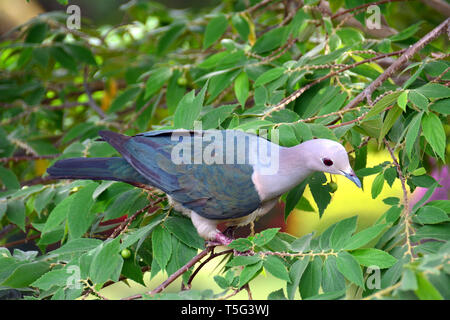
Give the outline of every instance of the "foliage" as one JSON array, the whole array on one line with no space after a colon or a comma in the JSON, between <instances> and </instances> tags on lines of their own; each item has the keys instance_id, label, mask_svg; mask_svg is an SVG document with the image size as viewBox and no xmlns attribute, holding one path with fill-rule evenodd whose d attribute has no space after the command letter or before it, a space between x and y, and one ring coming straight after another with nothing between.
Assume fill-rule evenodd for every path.
<instances>
[{"instance_id":1,"label":"foliage","mask_svg":"<svg viewBox=\"0 0 450 320\"><path fill-rule=\"evenodd\" d=\"M152 278L159 272L166 272L169 277L183 276L184 290L177 294L160 293L164 286L130 298L211 299L233 295L243 289L250 291L248 284L264 270L280 280L280 290L270 293L268 299L293 299L299 293L302 299L378 298L449 299L449 201L427 201L440 183L430 176L431 164L446 165L446 120L449 113L448 62L444 42L430 38L408 58L410 64L400 73L390 74L378 84L374 81L387 73L386 61L390 65L425 34L420 23L381 39L375 39L369 31L348 26L335 13L361 5L358 1L332 1L330 13L318 9L318 1L306 1L304 7L297 1L229 1L208 12L171 11L153 2L131 1L121 7L132 21L127 24L94 28L85 25L80 31L67 28L65 14L52 12L37 17L7 35L0 44L0 120L0 177L3 187L0 194L0 233L4 247L0 249L0 290L18 289L29 299L75 299L91 293L101 299L100 289L125 277L143 284L143 271L150 270ZM357 232L357 216L337 222L320 235L311 234L298 239L274 228L231 242L229 250L214 252L204 244L189 220L171 208L164 195L118 182L50 181L45 174L46 167L55 160L72 157L106 157L118 155L106 142L97 140L99 129L110 129L131 135L142 131L164 128L192 128L195 120L201 121L203 129L222 128L258 131L262 129L279 130L279 144L291 146L312 138L326 138L340 141L348 147L352 156L352 164L360 178L376 175L374 182L365 189L376 199L384 187L400 179L405 197L383 199L390 207L374 225ZM323 174L316 174L284 196L287 217L293 208L314 210L309 200L302 196L306 187L310 188L320 216L326 210L334 191ZM222 292L188 290L201 265L195 264L208 255L208 260L225 255L227 262L213 277ZM390 152L393 160L370 168L366 167L369 140ZM8 250L10 237L23 231L29 241L35 240L39 251ZM380 8L389 21L404 3L384 1ZM418 186L429 190L413 207L407 195ZM350 11L350 18L363 23L366 7ZM375 87L352 107L347 106L373 82Z\"/></svg>"}]
</instances>

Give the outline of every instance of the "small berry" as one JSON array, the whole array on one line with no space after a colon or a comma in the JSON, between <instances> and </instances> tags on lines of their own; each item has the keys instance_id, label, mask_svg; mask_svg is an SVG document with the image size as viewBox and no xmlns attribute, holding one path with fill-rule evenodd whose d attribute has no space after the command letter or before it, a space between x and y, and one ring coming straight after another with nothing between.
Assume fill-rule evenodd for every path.
<instances>
[{"instance_id":1,"label":"small berry","mask_svg":"<svg viewBox=\"0 0 450 320\"><path fill-rule=\"evenodd\" d=\"M181 86L186 86L187 84L187 79L184 77L179 77L177 80L177 84Z\"/></svg>"},{"instance_id":2,"label":"small berry","mask_svg":"<svg viewBox=\"0 0 450 320\"><path fill-rule=\"evenodd\" d=\"M339 188L338 187L337 183L333 182L329 182L328 185L329 186L331 190L329 191L332 193L337 192L335 191Z\"/></svg>"},{"instance_id":3,"label":"small berry","mask_svg":"<svg viewBox=\"0 0 450 320\"><path fill-rule=\"evenodd\" d=\"M126 248L127 249L123 249L121 252L121 256L125 259L127 259L131 257L131 252L130 250Z\"/></svg>"}]
</instances>

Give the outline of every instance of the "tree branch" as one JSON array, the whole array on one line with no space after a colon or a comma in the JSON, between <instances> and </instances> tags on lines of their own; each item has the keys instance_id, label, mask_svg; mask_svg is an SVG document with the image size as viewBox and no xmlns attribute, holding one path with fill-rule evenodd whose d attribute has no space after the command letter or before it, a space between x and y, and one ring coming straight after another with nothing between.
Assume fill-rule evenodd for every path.
<instances>
[{"instance_id":1,"label":"tree branch","mask_svg":"<svg viewBox=\"0 0 450 320\"><path fill-rule=\"evenodd\" d=\"M450 22L450 18L447 19L413 45L409 47L406 51L375 80L349 103L343 109L348 109L356 107L360 103L367 99L370 105L372 93L397 71L410 59L427 44L439 36L448 26Z\"/></svg>"}]
</instances>

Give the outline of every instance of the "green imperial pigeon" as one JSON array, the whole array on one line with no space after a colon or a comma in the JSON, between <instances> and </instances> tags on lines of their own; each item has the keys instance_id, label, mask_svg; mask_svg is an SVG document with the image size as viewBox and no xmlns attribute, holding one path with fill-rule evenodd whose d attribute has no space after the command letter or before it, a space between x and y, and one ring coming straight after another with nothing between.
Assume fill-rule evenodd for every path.
<instances>
[{"instance_id":1,"label":"green imperial pigeon","mask_svg":"<svg viewBox=\"0 0 450 320\"><path fill-rule=\"evenodd\" d=\"M347 153L343 146L335 141L324 139L309 140L292 147L282 147L259 136L236 130L213 130L199 131L177 130L163 130L143 133L132 137L109 131L100 131L99 135L120 153L123 157L101 158L79 158L60 160L47 170L50 176L57 179L81 179L122 181L138 187L150 186L166 193L170 202L175 209L190 217L200 236L207 240L227 245L232 239L220 232L217 227L220 222L230 227L247 225L273 208L282 194L293 188L314 172L319 171L346 176L360 188L361 184L350 165Z\"/></svg>"}]
</instances>

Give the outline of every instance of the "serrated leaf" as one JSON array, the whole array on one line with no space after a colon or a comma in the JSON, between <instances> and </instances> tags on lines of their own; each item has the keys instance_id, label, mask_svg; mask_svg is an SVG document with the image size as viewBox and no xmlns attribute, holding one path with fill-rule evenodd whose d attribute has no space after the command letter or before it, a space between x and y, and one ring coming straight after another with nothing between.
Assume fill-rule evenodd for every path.
<instances>
[{"instance_id":1,"label":"serrated leaf","mask_svg":"<svg viewBox=\"0 0 450 320\"><path fill-rule=\"evenodd\" d=\"M406 106L408 99L408 91L403 91L399 96L397 99L397 103L400 108L404 111L406 111Z\"/></svg>"},{"instance_id":2,"label":"serrated leaf","mask_svg":"<svg viewBox=\"0 0 450 320\"><path fill-rule=\"evenodd\" d=\"M173 235L181 241L188 246L199 249L204 249L204 240L198 235L197 231L190 220L190 219L183 218L179 217L172 216L165 219L164 225Z\"/></svg>"},{"instance_id":3,"label":"serrated leaf","mask_svg":"<svg viewBox=\"0 0 450 320\"><path fill-rule=\"evenodd\" d=\"M408 156L411 160L411 155L415 142L418 138L421 124L421 120L423 115L423 112L416 114L409 124L407 133L405 137L405 149Z\"/></svg>"},{"instance_id":4,"label":"serrated leaf","mask_svg":"<svg viewBox=\"0 0 450 320\"><path fill-rule=\"evenodd\" d=\"M315 233L311 233L306 235L305 235L302 237L295 240L290 244L292 251L297 252L304 252L308 250L309 250L311 241L314 234Z\"/></svg>"},{"instance_id":5,"label":"serrated leaf","mask_svg":"<svg viewBox=\"0 0 450 320\"><path fill-rule=\"evenodd\" d=\"M258 77L255 81L254 85L255 87L260 86L275 80L279 78L280 76L284 74L285 70L283 67L276 67L278 68L273 68L265 72Z\"/></svg>"},{"instance_id":6,"label":"serrated leaf","mask_svg":"<svg viewBox=\"0 0 450 320\"><path fill-rule=\"evenodd\" d=\"M365 119L369 120L372 117L380 113L386 108L396 102L398 98L402 93L401 91L396 91L392 93L385 96L378 101L371 109L367 114L365 118Z\"/></svg>"},{"instance_id":7,"label":"serrated leaf","mask_svg":"<svg viewBox=\"0 0 450 320\"><path fill-rule=\"evenodd\" d=\"M145 95L145 99L146 99L154 94L162 88L164 84L168 81L172 74L172 69L163 67L156 70L152 72L146 83Z\"/></svg>"},{"instance_id":8,"label":"serrated leaf","mask_svg":"<svg viewBox=\"0 0 450 320\"><path fill-rule=\"evenodd\" d=\"M437 207L427 205L419 209L417 213L414 217L416 221L422 224L435 224L449 221L449 217L445 211Z\"/></svg>"},{"instance_id":9,"label":"serrated leaf","mask_svg":"<svg viewBox=\"0 0 450 320\"><path fill-rule=\"evenodd\" d=\"M436 83L429 83L415 90L422 94L428 98L433 99L447 98L450 97L450 89L446 86Z\"/></svg>"},{"instance_id":10,"label":"serrated leaf","mask_svg":"<svg viewBox=\"0 0 450 320\"><path fill-rule=\"evenodd\" d=\"M337 269L350 281L363 288L364 288L364 281L362 271L360 265L356 259L350 254L347 252L343 251L338 254L336 262Z\"/></svg>"},{"instance_id":11,"label":"serrated leaf","mask_svg":"<svg viewBox=\"0 0 450 320\"><path fill-rule=\"evenodd\" d=\"M300 281L299 287L301 298L304 299L311 297L318 294L320 287L322 279L322 260L317 256L310 261L308 265L304 271Z\"/></svg>"},{"instance_id":12,"label":"serrated leaf","mask_svg":"<svg viewBox=\"0 0 450 320\"><path fill-rule=\"evenodd\" d=\"M172 254L172 248L171 235L166 229L161 227L159 224L152 232L152 241L153 257L157 260L158 264L162 270L164 270Z\"/></svg>"},{"instance_id":13,"label":"serrated leaf","mask_svg":"<svg viewBox=\"0 0 450 320\"><path fill-rule=\"evenodd\" d=\"M272 255L268 255L263 261L263 265L266 270L274 276L280 279L284 280L288 282L291 282L289 275L289 274L286 267L280 259L281 258Z\"/></svg>"},{"instance_id":14,"label":"serrated leaf","mask_svg":"<svg viewBox=\"0 0 450 320\"><path fill-rule=\"evenodd\" d=\"M357 260L359 264L369 267L371 266L375 266L381 269L388 268L394 265L398 260L392 256L388 253L384 251L378 249L372 248L367 248L365 249L358 249L351 252L351 255Z\"/></svg>"},{"instance_id":15,"label":"serrated leaf","mask_svg":"<svg viewBox=\"0 0 450 320\"><path fill-rule=\"evenodd\" d=\"M20 189L20 183L16 176L12 171L1 166L0 167L0 179L2 183L5 188L11 190L16 189Z\"/></svg>"},{"instance_id":16,"label":"serrated leaf","mask_svg":"<svg viewBox=\"0 0 450 320\"><path fill-rule=\"evenodd\" d=\"M280 229L281 228L269 228L259 233L254 236L253 241L257 246L263 246L272 240L276 235Z\"/></svg>"},{"instance_id":17,"label":"serrated leaf","mask_svg":"<svg viewBox=\"0 0 450 320\"><path fill-rule=\"evenodd\" d=\"M293 263L289 270L289 276L291 281L287 283L287 289L286 287L287 295L289 300L293 300L296 292L297 292L302 276L308 265L310 260L308 256L298 260Z\"/></svg>"},{"instance_id":18,"label":"serrated leaf","mask_svg":"<svg viewBox=\"0 0 450 320\"><path fill-rule=\"evenodd\" d=\"M438 116L433 113L428 113L423 116L422 121L422 125L423 133L426 139L430 144L432 148L441 159L445 161L446 136L442 123Z\"/></svg>"},{"instance_id":19,"label":"serrated leaf","mask_svg":"<svg viewBox=\"0 0 450 320\"><path fill-rule=\"evenodd\" d=\"M6 212L6 216L10 222L18 226L21 230L25 232L26 209L22 200L20 199L16 199L18 200L8 200Z\"/></svg>"},{"instance_id":20,"label":"serrated leaf","mask_svg":"<svg viewBox=\"0 0 450 320\"><path fill-rule=\"evenodd\" d=\"M377 237L382 231L386 226L385 224L381 224L379 225L375 225L365 229L359 232L352 236L347 240L343 246L344 251L345 250L353 250L361 247L365 245Z\"/></svg>"},{"instance_id":21,"label":"serrated leaf","mask_svg":"<svg viewBox=\"0 0 450 320\"><path fill-rule=\"evenodd\" d=\"M261 257L258 255L251 255L249 256L233 256L233 259L227 263L227 266L233 267L234 266L244 266L254 264L260 261L261 261Z\"/></svg>"},{"instance_id":22,"label":"serrated leaf","mask_svg":"<svg viewBox=\"0 0 450 320\"><path fill-rule=\"evenodd\" d=\"M226 30L228 26L228 22L226 17L224 16L226 15L221 14L211 20L208 24L205 31L205 35L203 41L203 49L207 49L209 47L215 42L223 35Z\"/></svg>"},{"instance_id":23,"label":"serrated leaf","mask_svg":"<svg viewBox=\"0 0 450 320\"><path fill-rule=\"evenodd\" d=\"M228 246L229 248L234 249L238 251L244 252L249 250L252 249L253 245L253 244L249 239L245 238L240 238L233 240Z\"/></svg>"},{"instance_id":24,"label":"serrated leaf","mask_svg":"<svg viewBox=\"0 0 450 320\"><path fill-rule=\"evenodd\" d=\"M245 266L243 270L241 272L239 278L239 287L241 287L247 283L251 280L262 270L263 262L264 261L259 261L258 263L250 265Z\"/></svg>"},{"instance_id":25,"label":"serrated leaf","mask_svg":"<svg viewBox=\"0 0 450 320\"><path fill-rule=\"evenodd\" d=\"M339 221L336 225L330 237L330 246L333 250L337 251L343 247L344 245L355 231L356 230L357 216L355 216Z\"/></svg>"},{"instance_id":26,"label":"serrated leaf","mask_svg":"<svg viewBox=\"0 0 450 320\"><path fill-rule=\"evenodd\" d=\"M381 173L377 175L372 184L371 193L372 199L375 199L381 192L383 188L384 184L384 175Z\"/></svg>"},{"instance_id":27,"label":"serrated leaf","mask_svg":"<svg viewBox=\"0 0 450 320\"><path fill-rule=\"evenodd\" d=\"M324 262L322 270L322 288L324 292L332 292L339 291L345 288L345 279L343 275L338 271L336 261L336 256L328 256Z\"/></svg>"},{"instance_id":28,"label":"serrated leaf","mask_svg":"<svg viewBox=\"0 0 450 320\"><path fill-rule=\"evenodd\" d=\"M120 275L123 263L123 259L119 253L120 245L120 236L112 240L106 240L95 254L92 259L92 261L89 270L89 276L93 283L98 284L102 284L108 280L117 281Z\"/></svg>"},{"instance_id":29,"label":"serrated leaf","mask_svg":"<svg viewBox=\"0 0 450 320\"><path fill-rule=\"evenodd\" d=\"M234 91L237 99L243 108L245 107L245 104L249 94L249 82L247 74L245 72L241 72L237 77L235 80L234 87Z\"/></svg>"},{"instance_id":30,"label":"serrated leaf","mask_svg":"<svg viewBox=\"0 0 450 320\"><path fill-rule=\"evenodd\" d=\"M208 81L197 96L195 96L195 89L186 94L180 101L175 112L174 117L174 128L179 129L177 128L192 129L193 127L194 121L198 118L202 109L207 87L208 87Z\"/></svg>"},{"instance_id":31,"label":"serrated leaf","mask_svg":"<svg viewBox=\"0 0 450 320\"><path fill-rule=\"evenodd\" d=\"M52 201L56 193L56 191L54 187L50 187L45 189L41 193L40 192L36 198L35 203L35 209L38 214L42 214L41 213L46 206Z\"/></svg>"},{"instance_id":32,"label":"serrated leaf","mask_svg":"<svg viewBox=\"0 0 450 320\"><path fill-rule=\"evenodd\" d=\"M96 183L91 183L83 188L75 194L70 204L69 209L67 213L67 218L69 233L73 239L81 237L88 229L91 224L94 217L91 212L91 207L93 206L94 202L92 195L95 190L99 185Z\"/></svg>"}]
</instances>

